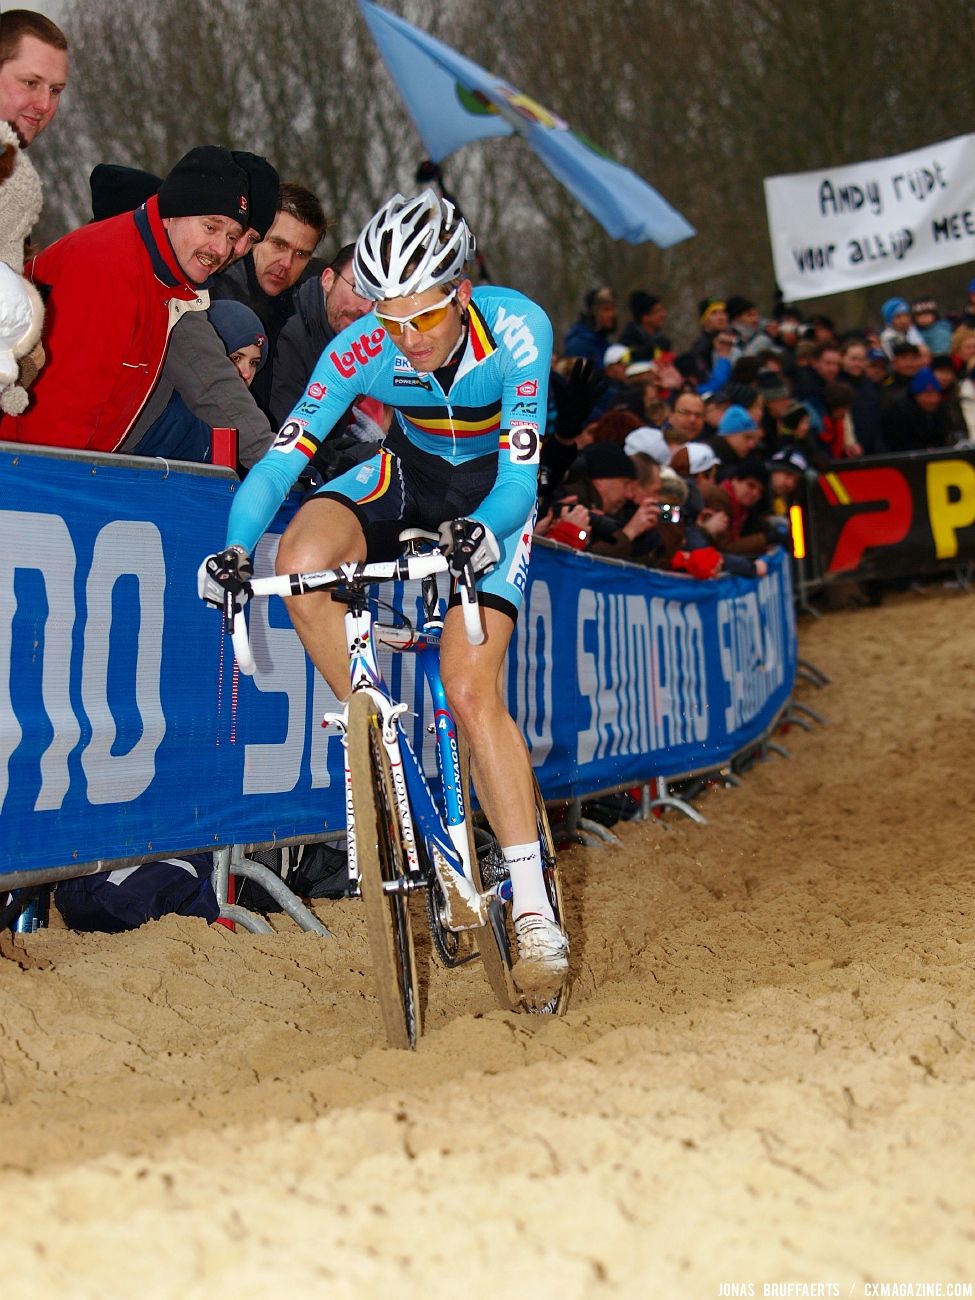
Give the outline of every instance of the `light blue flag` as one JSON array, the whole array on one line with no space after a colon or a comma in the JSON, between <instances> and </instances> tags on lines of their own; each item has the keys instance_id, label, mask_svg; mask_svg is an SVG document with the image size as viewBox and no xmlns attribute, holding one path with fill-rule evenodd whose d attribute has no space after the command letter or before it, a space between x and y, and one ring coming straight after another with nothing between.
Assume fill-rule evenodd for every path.
<instances>
[{"instance_id":1,"label":"light blue flag","mask_svg":"<svg viewBox=\"0 0 975 1300\"><path fill-rule=\"evenodd\" d=\"M545 165L612 237L638 243L651 240L661 247L669 247L696 234L695 229L646 182L610 157L553 113L453 49L369 0L359 0L360 7L390 72L396 82L431 159L438 162L460 146L479 139L519 132L529 143Z\"/></svg>"}]
</instances>

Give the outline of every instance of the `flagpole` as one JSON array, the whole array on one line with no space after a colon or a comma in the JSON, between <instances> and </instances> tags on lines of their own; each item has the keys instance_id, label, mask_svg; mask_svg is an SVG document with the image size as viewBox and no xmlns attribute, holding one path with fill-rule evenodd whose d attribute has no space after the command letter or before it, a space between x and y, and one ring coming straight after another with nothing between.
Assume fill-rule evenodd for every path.
<instances>
[{"instance_id":1,"label":"flagpole","mask_svg":"<svg viewBox=\"0 0 975 1300\"><path fill-rule=\"evenodd\" d=\"M432 160L427 159L422 161L417 169L415 179L418 184L427 184L434 183L439 190L442 197L453 205L460 217L466 220L459 201L446 187L441 166ZM485 259L478 243L475 252L474 260L477 266L480 281L486 283L494 283Z\"/></svg>"}]
</instances>

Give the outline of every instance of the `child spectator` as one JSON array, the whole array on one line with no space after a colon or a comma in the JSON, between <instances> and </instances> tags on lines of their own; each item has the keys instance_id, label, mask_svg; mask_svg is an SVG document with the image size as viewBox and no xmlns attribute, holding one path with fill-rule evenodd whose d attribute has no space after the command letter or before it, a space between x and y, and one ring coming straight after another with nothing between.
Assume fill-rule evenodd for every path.
<instances>
[{"instance_id":1,"label":"child spectator","mask_svg":"<svg viewBox=\"0 0 975 1300\"><path fill-rule=\"evenodd\" d=\"M904 298L894 297L884 302L881 311L884 327L880 336L880 344L889 357L893 357L894 344L907 342L919 347L924 345L924 341L919 331L912 321L910 304Z\"/></svg>"},{"instance_id":2,"label":"child spectator","mask_svg":"<svg viewBox=\"0 0 975 1300\"><path fill-rule=\"evenodd\" d=\"M951 336L951 325L948 320L941 318L936 301L929 297L915 299L911 307L912 320L924 344L932 355L947 352L950 346Z\"/></svg>"}]
</instances>

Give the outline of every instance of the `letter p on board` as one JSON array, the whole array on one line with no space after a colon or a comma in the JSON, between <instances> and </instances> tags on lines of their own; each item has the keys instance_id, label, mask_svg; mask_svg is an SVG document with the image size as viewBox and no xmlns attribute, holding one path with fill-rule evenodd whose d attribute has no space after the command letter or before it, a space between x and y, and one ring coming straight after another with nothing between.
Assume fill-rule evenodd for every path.
<instances>
[{"instance_id":1,"label":"letter p on board","mask_svg":"<svg viewBox=\"0 0 975 1300\"><path fill-rule=\"evenodd\" d=\"M928 464L926 480L929 520L938 559L949 559L958 555L957 531L975 524L975 467L964 460L935 460Z\"/></svg>"}]
</instances>

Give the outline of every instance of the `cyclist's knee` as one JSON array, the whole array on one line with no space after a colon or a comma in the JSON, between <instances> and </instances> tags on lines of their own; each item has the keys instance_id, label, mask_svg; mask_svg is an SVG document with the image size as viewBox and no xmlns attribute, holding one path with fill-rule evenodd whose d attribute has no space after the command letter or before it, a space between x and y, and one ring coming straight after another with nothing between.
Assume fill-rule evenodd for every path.
<instances>
[{"instance_id":1,"label":"cyclist's knee","mask_svg":"<svg viewBox=\"0 0 975 1300\"><path fill-rule=\"evenodd\" d=\"M482 679L480 675L460 671L444 678L444 686L450 708L461 727L468 734L479 731L485 719L497 718L499 712L506 712L504 703L497 694L494 681L490 678Z\"/></svg>"},{"instance_id":2,"label":"cyclist's knee","mask_svg":"<svg viewBox=\"0 0 975 1300\"><path fill-rule=\"evenodd\" d=\"M307 503L291 523L281 539L276 559L276 573L281 574L316 571L334 567L340 563L364 560L366 551L365 539L358 521L351 512L330 502Z\"/></svg>"}]
</instances>

